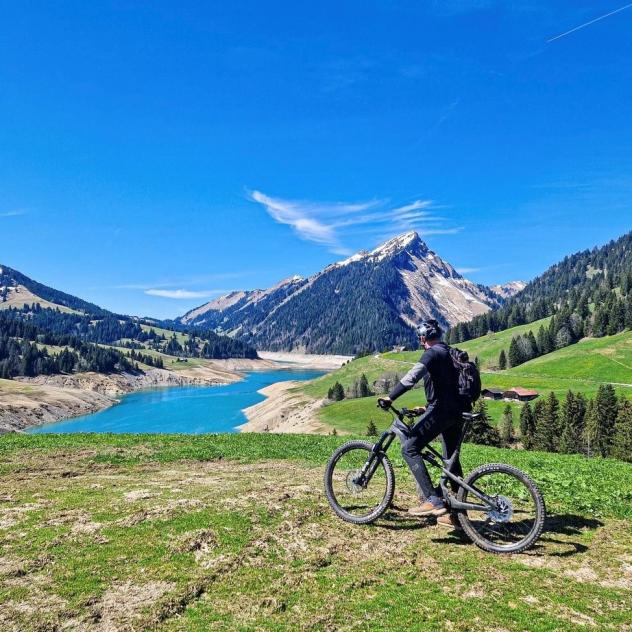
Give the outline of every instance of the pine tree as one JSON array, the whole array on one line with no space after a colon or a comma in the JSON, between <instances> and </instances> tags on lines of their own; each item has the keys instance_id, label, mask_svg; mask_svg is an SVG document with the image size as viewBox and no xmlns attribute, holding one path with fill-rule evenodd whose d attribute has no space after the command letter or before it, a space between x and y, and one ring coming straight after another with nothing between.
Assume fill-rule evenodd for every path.
<instances>
[{"instance_id":1,"label":"pine tree","mask_svg":"<svg viewBox=\"0 0 632 632\"><path fill-rule=\"evenodd\" d=\"M612 448L615 423L618 412L618 403L614 387L610 384L601 384L593 401L591 413L586 420L585 435L590 451L589 455L599 455L603 457L608 457Z\"/></svg>"},{"instance_id":2,"label":"pine tree","mask_svg":"<svg viewBox=\"0 0 632 632\"><path fill-rule=\"evenodd\" d=\"M630 291L626 297L625 308L625 325L626 329L632 329L632 291Z\"/></svg>"},{"instance_id":3,"label":"pine tree","mask_svg":"<svg viewBox=\"0 0 632 632\"><path fill-rule=\"evenodd\" d=\"M328 394L328 399L334 401L341 401L345 396L344 389L339 382L335 382L335 384L329 389Z\"/></svg>"},{"instance_id":4,"label":"pine tree","mask_svg":"<svg viewBox=\"0 0 632 632\"><path fill-rule=\"evenodd\" d=\"M608 312L605 306L602 305L596 309L594 314L592 328L592 335L595 337L600 337L605 336L608 326Z\"/></svg>"},{"instance_id":5,"label":"pine tree","mask_svg":"<svg viewBox=\"0 0 632 632\"><path fill-rule=\"evenodd\" d=\"M586 410L584 421L584 430L582 440L585 450L586 455L590 457L595 455L592 443L592 424L594 404L594 399L587 399Z\"/></svg>"},{"instance_id":6,"label":"pine tree","mask_svg":"<svg viewBox=\"0 0 632 632\"><path fill-rule=\"evenodd\" d=\"M621 281L621 291L623 295L628 295L632 289L632 272L628 272L628 273L623 275Z\"/></svg>"},{"instance_id":7,"label":"pine tree","mask_svg":"<svg viewBox=\"0 0 632 632\"><path fill-rule=\"evenodd\" d=\"M586 399L583 394L579 393L576 394L569 390L561 409L561 434L559 447L559 451L563 453L579 453L583 452L583 442L586 411Z\"/></svg>"},{"instance_id":8,"label":"pine tree","mask_svg":"<svg viewBox=\"0 0 632 632\"><path fill-rule=\"evenodd\" d=\"M378 433L377 427L374 421L371 419L368 424L367 427L366 435L369 436L376 436Z\"/></svg>"},{"instance_id":9,"label":"pine tree","mask_svg":"<svg viewBox=\"0 0 632 632\"><path fill-rule=\"evenodd\" d=\"M523 355L518 341L516 337L513 337L510 344L508 358L508 362L510 367L514 367L518 366L524 362Z\"/></svg>"},{"instance_id":10,"label":"pine tree","mask_svg":"<svg viewBox=\"0 0 632 632\"><path fill-rule=\"evenodd\" d=\"M531 358L537 358L540 354L539 348L535 337L532 331L530 330L527 335L528 340L530 349Z\"/></svg>"},{"instance_id":11,"label":"pine tree","mask_svg":"<svg viewBox=\"0 0 632 632\"><path fill-rule=\"evenodd\" d=\"M529 403L525 403L520 414L520 424L521 440L523 448L527 450L533 450L535 429L535 418L533 410Z\"/></svg>"},{"instance_id":12,"label":"pine tree","mask_svg":"<svg viewBox=\"0 0 632 632\"><path fill-rule=\"evenodd\" d=\"M500 438L505 445L509 445L514 441L513 413L511 405L507 404L505 408L501 419L500 432Z\"/></svg>"},{"instance_id":13,"label":"pine tree","mask_svg":"<svg viewBox=\"0 0 632 632\"><path fill-rule=\"evenodd\" d=\"M547 329L542 325L541 325L538 331L537 341L537 345L541 356L551 351L550 341Z\"/></svg>"},{"instance_id":14,"label":"pine tree","mask_svg":"<svg viewBox=\"0 0 632 632\"><path fill-rule=\"evenodd\" d=\"M500 353L498 362L500 371L501 370L505 370L507 367L507 358L504 349L502 349Z\"/></svg>"},{"instance_id":15,"label":"pine tree","mask_svg":"<svg viewBox=\"0 0 632 632\"><path fill-rule=\"evenodd\" d=\"M557 451L559 444L559 402L554 392L550 392L536 416L536 430L534 440L534 447L539 450L553 452Z\"/></svg>"},{"instance_id":16,"label":"pine tree","mask_svg":"<svg viewBox=\"0 0 632 632\"><path fill-rule=\"evenodd\" d=\"M370 389L366 375L363 373L360 378L359 387L359 397L368 397L373 395Z\"/></svg>"},{"instance_id":17,"label":"pine tree","mask_svg":"<svg viewBox=\"0 0 632 632\"><path fill-rule=\"evenodd\" d=\"M577 307L577 311L578 315L583 322L590 316L590 310L589 306L588 297L584 294L578 303Z\"/></svg>"},{"instance_id":18,"label":"pine tree","mask_svg":"<svg viewBox=\"0 0 632 632\"><path fill-rule=\"evenodd\" d=\"M626 398L621 398L616 421L612 449L612 457L626 461L632 462L632 402Z\"/></svg>"},{"instance_id":19,"label":"pine tree","mask_svg":"<svg viewBox=\"0 0 632 632\"><path fill-rule=\"evenodd\" d=\"M500 446L501 441L498 431L490 424L488 414L487 404L483 399L479 399L474 406L473 412L480 414L480 417L471 422L465 437L465 441L483 445Z\"/></svg>"}]
</instances>

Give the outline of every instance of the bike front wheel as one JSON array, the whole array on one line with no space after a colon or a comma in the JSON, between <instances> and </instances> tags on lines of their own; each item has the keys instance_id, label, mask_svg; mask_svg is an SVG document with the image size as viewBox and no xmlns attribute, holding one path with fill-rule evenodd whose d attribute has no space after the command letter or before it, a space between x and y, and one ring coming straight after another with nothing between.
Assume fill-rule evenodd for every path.
<instances>
[{"instance_id":1,"label":"bike front wheel","mask_svg":"<svg viewBox=\"0 0 632 632\"><path fill-rule=\"evenodd\" d=\"M344 520L356 524L369 524L378 519L391 504L394 492L394 475L392 466L385 454L373 454L373 444L365 441L350 441L336 450L327 464L324 477L325 490L328 501L335 513ZM368 480L364 480L361 476L364 466L371 459L369 470L372 474Z\"/></svg>"},{"instance_id":2,"label":"bike front wheel","mask_svg":"<svg viewBox=\"0 0 632 632\"><path fill-rule=\"evenodd\" d=\"M458 518L467 536L478 546L484 550L494 553L519 553L531 547L539 537L544 527L546 514L545 504L541 494L534 481L526 474L517 468L504 464L487 464L476 469L464 480L468 485L496 501L497 508L493 510L487 507L459 512ZM457 497L458 501L479 504L480 500L465 488L461 488Z\"/></svg>"}]
</instances>

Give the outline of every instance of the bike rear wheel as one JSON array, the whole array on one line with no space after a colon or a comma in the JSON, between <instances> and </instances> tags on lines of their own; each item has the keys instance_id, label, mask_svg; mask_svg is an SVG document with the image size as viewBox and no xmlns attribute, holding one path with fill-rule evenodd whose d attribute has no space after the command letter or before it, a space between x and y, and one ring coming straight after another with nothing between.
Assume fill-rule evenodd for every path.
<instances>
[{"instance_id":1,"label":"bike rear wheel","mask_svg":"<svg viewBox=\"0 0 632 632\"><path fill-rule=\"evenodd\" d=\"M494 553L519 553L531 547L539 537L544 527L546 513L544 500L534 481L526 474L517 468L504 464L487 464L476 469L464 480L467 484L490 497L498 501L498 510L484 509L459 512L458 516L460 523L468 537L478 546L484 550ZM460 488L457 498L460 502L481 503L479 499L465 488Z\"/></svg>"},{"instance_id":2,"label":"bike rear wheel","mask_svg":"<svg viewBox=\"0 0 632 632\"><path fill-rule=\"evenodd\" d=\"M327 464L324 477L325 490L328 501L335 513L344 520L356 524L368 524L378 519L391 504L394 492L394 475L392 465L386 456L382 454L372 455L373 444L365 441L350 441L336 450ZM367 484L358 484L358 479L364 466L373 455L374 472Z\"/></svg>"}]
</instances>

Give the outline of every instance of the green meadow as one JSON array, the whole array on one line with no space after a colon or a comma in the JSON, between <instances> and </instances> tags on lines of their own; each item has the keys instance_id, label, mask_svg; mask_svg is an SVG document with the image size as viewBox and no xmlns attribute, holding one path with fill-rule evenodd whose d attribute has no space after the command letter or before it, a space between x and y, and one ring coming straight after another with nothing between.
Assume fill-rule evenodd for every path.
<instances>
[{"instance_id":1,"label":"green meadow","mask_svg":"<svg viewBox=\"0 0 632 632\"><path fill-rule=\"evenodd\" d=\"M501 371L485 370L486 363L497 357L500 348L507 348L512 337L546 321L546 319L527 326L521 326L496 334L488 335L458 346L482 359L482 387L506 389L517 386L535 389L542 395L552 391L562 399L569 390L582 392L589 397L594 396L601 383L612 383L619 394L632 397L632 332L628 331L612 336L594 339L584 339L576 344L537 358L514 368ZM311 397L325 398L330 387L337 381L347 388L364 373L370 384L386 371L403 374L420 358L420 351L389 353L360 358L349 363L340 369L306 385L297 388ZM380 429L388 426L391 418L375 408L376 398L363 398L332 403L320 409L319 416L324 423L340 432L364 433L371 418ZM423 389L414 389L399 400L402 405L410 407L424 404ZM487 401L492 422L499 421L506 403L501 401ZM511 403L516 421L521 404Z\"/></svg>"}]
</instances>

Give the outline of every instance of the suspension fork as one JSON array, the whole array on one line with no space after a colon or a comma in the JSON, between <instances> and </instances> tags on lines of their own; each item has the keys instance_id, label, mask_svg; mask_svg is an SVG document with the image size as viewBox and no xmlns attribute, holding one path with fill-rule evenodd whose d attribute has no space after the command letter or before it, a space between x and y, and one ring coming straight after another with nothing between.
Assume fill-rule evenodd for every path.
<instances>
[{"instance_id":1,"label":"suspension fork","mask_svg":"<svg viewBox=\"0 0 632 632\"><path fill-rule=\"evenodd\" d=\"M364 465L356 481L361 487L366 487L372 478L380 462L380 457L384 455L395 438L395 434L390 431L385 431L374 445L373 445L371 453Z\"/></svg>"}]
</instances>

